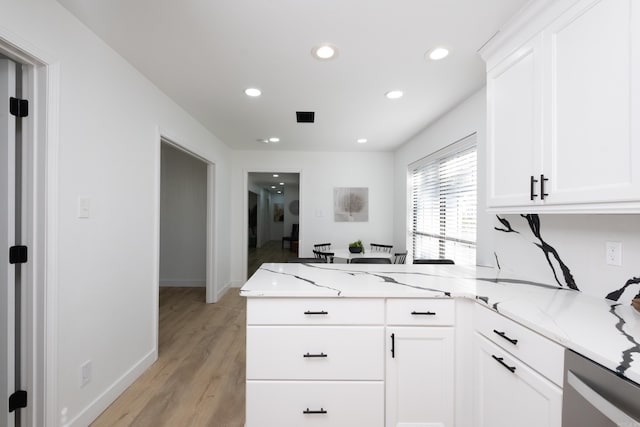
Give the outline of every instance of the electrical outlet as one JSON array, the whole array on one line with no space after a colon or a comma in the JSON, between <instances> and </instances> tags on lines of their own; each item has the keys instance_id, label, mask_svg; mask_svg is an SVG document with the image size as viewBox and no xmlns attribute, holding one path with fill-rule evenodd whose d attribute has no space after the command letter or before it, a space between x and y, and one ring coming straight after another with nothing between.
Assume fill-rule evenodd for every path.
<instances>
[{"instance_id":1,"label":"electrical outlet","mask_svg":"<svg viewBox=\"0 0 640 427\"><path fill-rule=\"evenodd\" d=\"M84 364L81 365L81 387L83 387L88 384L91 380L92 374L92 369L91 360L87 360Z\"/></svg>"},{"instance_id":2,"label":"electrical outlet","mask_svg":"<svg viewBox=\"0 0 640 427\"><path fill-rule=\"evenodd\" d=\"M622 246L621 242L606 242L606 252L605 256L606 264L611 265L618 266L622 266Z\"/></svg>"}]
</instances>

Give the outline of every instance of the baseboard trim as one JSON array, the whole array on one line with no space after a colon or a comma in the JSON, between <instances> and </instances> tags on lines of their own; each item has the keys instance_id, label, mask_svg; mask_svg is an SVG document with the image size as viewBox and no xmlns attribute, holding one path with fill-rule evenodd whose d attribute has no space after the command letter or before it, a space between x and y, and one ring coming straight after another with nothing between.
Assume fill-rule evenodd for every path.
<instances>
[{"instance_id":1,"label":"baseboard trim","mask_svg":"<svg viewBox=\"0 0 640 427\"><path fill-rule=\"evenodd\" d=\"M145 356L119 378L100 395L85 408L72 420L63 426L65 427L86 426L90 424L107 408L137 379L157 360L157 351L154 349Z\"/></svg>"},{"instance_id":2,"label":"baseboard trim","mask_svg":"<svg viewBox=\"0 0 640 427\"><path fill-rule=\"evenodd\" d=\"M231 287L232 287L230 283L227 283L223 288L218 291L216 297L216 301L219 301Z\"/></svg>"}]
</instances>

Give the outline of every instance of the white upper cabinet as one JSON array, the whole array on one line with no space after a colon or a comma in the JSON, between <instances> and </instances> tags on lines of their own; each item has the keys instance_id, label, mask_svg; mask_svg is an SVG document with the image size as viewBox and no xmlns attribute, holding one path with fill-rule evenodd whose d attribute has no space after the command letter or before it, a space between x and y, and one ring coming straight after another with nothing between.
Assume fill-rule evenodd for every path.
<instances>
[{"instance_id":1,"label":"white upper cabinet","mask_svg":"<svg viewBox=\"0 0 640 427\"><path fill-rule=\"evenodd\" d=\"M640 212L640 119L640 31L640 4L635 0L541 0L533 3L482 51L487 64L488 138L488 206L507 212Z\"/></svg>"}]
</instances>

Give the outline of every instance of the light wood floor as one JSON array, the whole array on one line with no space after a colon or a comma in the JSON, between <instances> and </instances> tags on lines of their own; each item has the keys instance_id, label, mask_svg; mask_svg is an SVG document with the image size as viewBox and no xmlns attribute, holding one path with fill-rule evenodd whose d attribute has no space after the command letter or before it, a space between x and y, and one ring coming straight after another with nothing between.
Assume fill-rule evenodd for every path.
<instances>
[{"instance_id":1,"label":"light wood floor","mask_svg":"<svg viewBox=\"0 0 640 427\"><path fill-rule=\"evenodd\" d=\"M292 252L289 248L289 243L285 241L285 249L282 249L282 243L280 239L276 241L271 241L267 242L260 248L248 248L248 261L247 276L248 278L259 268L262 263L275 262L287 262L288 258L293 258L298 256L296 252Z\"/></svg>"},{"instance_id":2,"label":"light wood floor","mask_svg":"<svg viewBox=\"0 0 640 427\"><path fill-rule=\"evenodd\" d=\"M108 408L91 426L142 426L193 427L200 426L223 427L242 427L244 423L245 399L245 368L246 306L245 299L239 296L237 288L229 290L218 304L205 304L205 288L164 288L160 289L159 336L159 356L157 361Z\"/></svg>"}]
</instances>

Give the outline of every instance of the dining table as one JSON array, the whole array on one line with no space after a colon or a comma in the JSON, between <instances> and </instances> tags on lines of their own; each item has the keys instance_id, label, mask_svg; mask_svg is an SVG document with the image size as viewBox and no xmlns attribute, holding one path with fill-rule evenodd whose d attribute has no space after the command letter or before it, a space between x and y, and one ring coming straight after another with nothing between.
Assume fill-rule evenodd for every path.
<instances>
[{"instance_id":1,"label":"dining table","mask_svg":"<svg viewBox=\"0 0 640 427\"><path fill-rule=\"evenodd\" d=\"M380 251L365 250L365 252L355 253L350 252L349 249L336 249L329 251L334 254L332 258L344 259L348 264L352 260L356 258L389 258L392 264L396 255L392 252Z\"/></svg>"}]
</instances>

